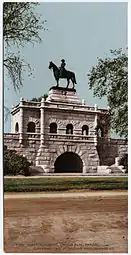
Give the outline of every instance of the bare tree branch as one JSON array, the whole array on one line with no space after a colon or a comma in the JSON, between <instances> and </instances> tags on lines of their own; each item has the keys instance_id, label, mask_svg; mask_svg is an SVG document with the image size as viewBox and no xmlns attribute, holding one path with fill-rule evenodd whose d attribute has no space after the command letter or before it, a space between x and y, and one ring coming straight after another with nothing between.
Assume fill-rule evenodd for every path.
<instances>
[{"instance_id":1,"label":"bare tree branch","mask_svg":"<svg viewBox=\"0 0 131 255\"><path fill-rule=\"evenodd\" d=\"M20 51L20 47L25 45L27 43L41 42L41 39L39 34L41 30L45 30L45 25L46 21L41 21L41 16L35 12L35 7L40 3L20 2L4 2L3 25L4 49L5 47L4 58L4 66L7 70L9 76L12 81L15 91L20 89L20 88L23 84L23 77L24 71L28 69L28 73L29 71L31 75L31 68L29 64L25 64L24 59L21 59L20 54L17 53L19 52L13 53L11 48L12 46L16 46Z\"/></svg>"}]
</instances>

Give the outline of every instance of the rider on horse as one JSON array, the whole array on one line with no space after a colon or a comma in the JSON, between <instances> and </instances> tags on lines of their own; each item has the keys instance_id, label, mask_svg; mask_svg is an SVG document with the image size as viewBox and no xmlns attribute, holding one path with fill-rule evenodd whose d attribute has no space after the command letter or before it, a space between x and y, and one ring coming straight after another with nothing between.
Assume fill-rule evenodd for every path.
<instances>
[{"instance_id":1,"label":"rider on horse","mask_svg":"<svg viewBox=\"0 0 131 255\"><path fill-rule=\"evenodd\" d=\"M57 81L57 83L56 87L60 86L59 85L59 79L67 79L67 89L68 87L71 79L73 86L73 90L75 87L76 82L75 73L72 72L65 69L65 66L66 64L64 59L62 59L61 62L62 62L60 67L58 67L51 61L49 64L49 69L52 69L53 71L54 76L56 81Z\"/></svg>"},{"instance_id":2,"label":"rider on horse","mask_svg":"<svg viewBox=\"0 0 131 255\"><path fill-rule=\"evenodd\" d=\"M62 59L61 62L62 62L60 68L59 67L60 74L60 78L62 76L65 70L65 66L66 64L64 59Z\"/></svg>"}]
</instances>

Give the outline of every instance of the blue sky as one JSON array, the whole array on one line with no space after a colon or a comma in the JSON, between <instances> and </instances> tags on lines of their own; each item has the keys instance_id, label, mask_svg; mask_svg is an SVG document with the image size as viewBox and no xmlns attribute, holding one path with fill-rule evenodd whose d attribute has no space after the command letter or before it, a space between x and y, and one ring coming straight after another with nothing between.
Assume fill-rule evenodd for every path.
<instances>
[{"instance_id":1,"label":"blue sky","mask_svg":"<svg viewBox=\"0 0 131 255\"><path fill-rule=\"evenodd\" d=\"M61 58L65 59L67 64L66 68L75 72L77 81L77 88L76 86L78 96L86 101L88 105L93 105L97 103L99 107L107 107L106 98L102 99L94 98L92 91L89 90L87 72L97 63L97 57L103 58L108 55L110 49L127 48L127 3L115 3L111 2L91 3L88 2L80 3L61 2L57 3L51 2L45 3L41 2L39 7L37 7L37 12L42 13L42 18L47 20L47 25L48 31L42 31L41 33L42 43L33 45L26 45L22 50L22 54L26 61L30 63L34 69L33 77L29 78L26 73L24 76L24 84L19 93L16 94L13 90L10 79L6 78L4 87L5 89L5 104L10 110L12 105L19 103L20 96L28 100L34 97L38 97L47 92L51 86L56 84L52 72L48 69L49 61L54 61L59 67ZM10 116L5 123L5 132L10 132ZM66 84L66 80L59 83L62 85Z\"/></svg>"}]
</instances>

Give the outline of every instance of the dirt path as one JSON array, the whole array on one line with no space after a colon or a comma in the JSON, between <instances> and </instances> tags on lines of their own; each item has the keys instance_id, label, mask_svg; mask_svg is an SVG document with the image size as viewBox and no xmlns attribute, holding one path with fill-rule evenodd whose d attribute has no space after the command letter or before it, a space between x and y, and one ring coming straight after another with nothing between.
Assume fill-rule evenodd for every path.
<instances>
[{"instance_id":1,"label":"dirt path","mask_svg":"<svg viewBox=\"0 0 131 255\"><path fill-rule=\"evenodd\" d=\"M5 199L4 204L4 251L10 253L59 253L128 253L128 213L127 215L128 207L128 199L127 192L121 191L95 191L93 192L80 192L74 193L70 192L58 193L37 193L31 194L27 193L21 194L5 194L6 198L11 198L14 196L15 199Z\"/></svg>"},{"instance_id":2,"label":"dirt path","mask_svg":"<svg viewBox=\"0 0 131 255\"><path fill-rule=\"evenodd\" d=\"M24 193L5 193L4 195L4 199L10 199L27 198L79 198L84 197L82 198L91 197L98 197L96 196L104 197L117 196L121 196L125 195L126 196L128 195L128 191L90 191L86 192L80 191L82 192L59 192L61 193L56 192L52 192L48 193L42 192L28 193L30 192Z\"/></svg>"}]
</instances>

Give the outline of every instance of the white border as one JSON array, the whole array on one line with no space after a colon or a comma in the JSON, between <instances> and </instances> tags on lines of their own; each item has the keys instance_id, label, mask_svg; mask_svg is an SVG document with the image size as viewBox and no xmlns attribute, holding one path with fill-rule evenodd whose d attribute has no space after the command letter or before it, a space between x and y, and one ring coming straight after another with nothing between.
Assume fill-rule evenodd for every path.
<instances>
[{"instance_id":1,"label":"white border","mask_svg":"<svg viewBox=\"0 0 131 255\"><path fill-rule=\"evenodd\" d=\"M131 126L131 113L130 115L131 109L131 89L130 85L131 81L131 47L130 48L131 42L131 33L130 29L131 19L131 3L129 0L128 5L128 107L129 105L128 112L128 254L131 254L131 241L130 243L131 235L131 207L129 201L131 193L131 189L130 185L131 175L130 171L131 161L130 153L131 151L131 134L130 130Z\"/></svg>"},{"instance_id":2,"label":"white border","mask_svg":"<svg viewBox=\"0 0 131 255\"><path fill-rule=\"evenodd\" d=\"M2 125L0 125L0 146L1 144L0 153L0 162L1 166L0 179L0 224L0 250L1 254L4 254L3 247L3 163L2 165L3 157L3 110L3 99L2 95L3 91L2 87L3 73L1 66L3 65L0 65L0 75L1 79L0 88L2 92L1 94L0 92L0 101L1 105L0 110L0 123L2 123ZM130 14L131 10L131 6L130 1L119 0L113 1L101 1L97 0L89 1L83 0L82 2L116 2L121 3L119 2L124 2L128 3L128 45L129 45L128 49L129 55L128 53L129 59L129 68L128 66L129 74L129 80L128 95L130 95L131 94L130 81L131 73L130 75L131 69L130 59L131 57L130 44L131 32L129 28L130 28L131 20L131 16ZM0 3L0 28L0 38L2 38L2 27L3 4L4 1L2 0ZM131 230L130 217L128 217L129 222L128 225L128 237L130 240L131 234ZM129 184L129 187L128 194L129 194L128 198L129 216L131 215L131 210L129 202L129 200L131 189ZM130 99L129 97L129 109L128 113L129 119L129 131L130 129L130 123L131 119L130 110L131 106ZM28 0L28 2L56 2L57 1L52 0L53 1L45 1L39 0L41 1L31 0L33 1ZM128 251L129 255L131 251L131 244L129 240L128 241ZM131 145L130 141L131 135L130 131L129 133L129 151L128 155L130 153ZM0 56L2 56L2 51L3 44L2 46L2 42L0 39ZM69 1L61 1L57 0L58 3L59 2L81 2L79 1L75 0ZM11 1L5 0L5 2L18 2L15 0L9 0ZM131 157L129 157L129 169L131 164ZM129 177L129 182L130 184L130 170L128 175ZM19 2L26 2L26 0L22 0ZM29 253L24 253L25 254L31 254ZM2 62L2 57L1 59L1 64ZM22 254L22 253L18 253L18 254Z\"/></svg>"},{"instance_id":3,"label":"white border","mask_svg":"<svg viewBox=\"0 0 131 255\"><path fill-rule=\"evenodd\" d=\"M1 105L0 110L0 124L1 122L0 129L0 251L2 255L3 251L2 253L3 249L3 85L3 72L2 68L3 58L3 43L0 39L0 54L1 58L0 71L0 101ZM2 38L3 34L2 36L3 19L2 21L3 10L3 6L1 3L0 14L0 38Z\"/></svg>"}]
</instances>

